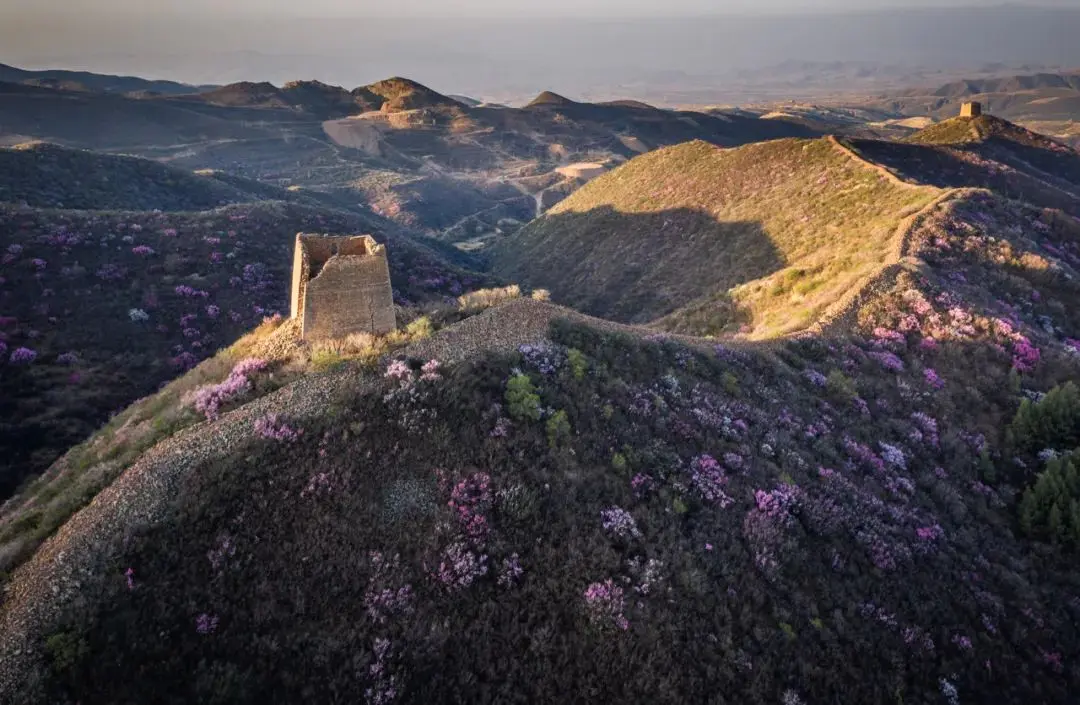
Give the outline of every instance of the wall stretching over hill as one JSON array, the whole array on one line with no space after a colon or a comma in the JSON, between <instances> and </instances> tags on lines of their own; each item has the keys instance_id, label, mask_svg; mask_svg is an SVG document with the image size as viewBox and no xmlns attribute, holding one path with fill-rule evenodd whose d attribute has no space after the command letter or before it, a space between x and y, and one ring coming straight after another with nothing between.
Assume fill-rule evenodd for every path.
<instances>
[{"instance_id":1,"label":"wall stretching over hill","mask_svg":"<svg viewBox=\"0 0 1080 705\"><path fill-rule=\"evenodd\" d=\"M640 156L593 181L499 247L493 261L495 272L522 284L549 288L556 300L594 315L635 323L658 323L662 328L682 333L709 334L738 331L753 338L767 338L805 328L850 287L896 257L896 239L904 222L942 192L937 188L912 186L855 156L833 139L782 140L725 150L703 142L691 142Z\"/></svg>"}]
</instances>

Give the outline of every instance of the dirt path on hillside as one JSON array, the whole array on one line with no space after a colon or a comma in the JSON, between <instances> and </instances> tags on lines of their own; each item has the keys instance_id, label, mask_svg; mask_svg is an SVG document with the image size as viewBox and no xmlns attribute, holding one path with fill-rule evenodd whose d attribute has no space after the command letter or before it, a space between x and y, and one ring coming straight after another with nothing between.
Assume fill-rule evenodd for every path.
<instances>
[{"instance_id":1,"label":"dirt path on hillside","mask_svg":"<svg viewBox=\"0 0 1080 705\"><path fill-rule=\"evenodd\" d=\"M825 140L842 154L863 167L877 173L892 183L896 185L908 188L927 188L927 187L912 183L904 180L888 169L881 165L870 161L859 154L851 147L843 143L834 135L826 135Z\"/></svg>"},{"instance_id":2,"label":"dirt path on hillside","mask_svg":"<svg viewBox=\"0 0 1080 705\"><path fill-rule=\"evenodd\" d=\"M879 268L865 276L825 310L814 324L802 330L789 334L788 338L801 338L834 334L851 330L856 324L855 318L860 308L873 297L888 290L900 272L906 270L912 271L927 268L926 264L911 247L911 239L913 234L927 218L940 208L953 201L988 192L980 189L950 189L943 192L917 212L901 221L893 237L893 245L887 260Z\"/></svg>"}]
</instances>

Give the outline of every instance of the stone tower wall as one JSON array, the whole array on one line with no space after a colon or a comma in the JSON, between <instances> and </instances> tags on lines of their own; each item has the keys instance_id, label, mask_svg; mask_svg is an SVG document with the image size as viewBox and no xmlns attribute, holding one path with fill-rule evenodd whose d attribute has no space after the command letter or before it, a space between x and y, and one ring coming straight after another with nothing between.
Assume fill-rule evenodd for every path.
<instances>
[{"instance_id":1,"label":"stone tower wall","mask_svg":"<svg viewBox=\"0 0 1080 705\"><path fill-rule=\"evenodd\" d=\"M396 322L386 249L369 236L338 237L298 234L296 242L291 300L291 315L300 321L304 340L335 338L358 332L382 334L395 330Z\"/></svg>"},{"instance_id":2,"label":"stone tower wall","mask_svg":"<svg viewBox=\"0 0 1080 705\"><path fill-rule=\"evenodd\" d=\"M964 102L961 107L960 117L979 117L982 113L982 107L980 102Z\"/></svg>"}]
</instances>

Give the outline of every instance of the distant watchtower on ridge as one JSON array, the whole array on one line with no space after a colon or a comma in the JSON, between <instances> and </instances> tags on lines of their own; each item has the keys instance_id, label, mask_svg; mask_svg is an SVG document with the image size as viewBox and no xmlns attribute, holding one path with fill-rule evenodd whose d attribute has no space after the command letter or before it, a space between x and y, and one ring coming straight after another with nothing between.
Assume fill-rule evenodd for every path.
<instances>
[{"instance_id":1,"label":"distant watchtower on ridge","mask_svg":"<svg viewBox=\"0 0 1080 705\"><path fill-rule=\"evenodd\" d=\"M300 322L302 338L307 341L342 337L352 333L384 334L397 328L386 248L367 235L353 236L334 236L300 233L296 235L291 296L291 316Z\"/></svg>"},{"instance_id":2,"label":"distant watchtower on ridge","mask_svg":"<svg viewBox=\"0 0 1080 705\"><path fill-rule=\"evenodd\" d=\"M962 103L960 117L965 117L972 118L982 116L982 104L979 102L972 101Z\"/></svg>"}]
</instances>

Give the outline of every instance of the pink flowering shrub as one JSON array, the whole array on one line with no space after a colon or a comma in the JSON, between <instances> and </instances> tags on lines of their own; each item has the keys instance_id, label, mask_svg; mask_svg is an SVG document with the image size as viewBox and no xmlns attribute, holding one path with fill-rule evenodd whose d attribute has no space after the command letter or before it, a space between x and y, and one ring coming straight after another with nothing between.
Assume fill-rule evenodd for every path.
<instances>
[{"instance_id":1,"label":"pink flowering shrub","mask_svg":"<svg viewBox=\"0 0 1080 705\"><path fill-rule=\"evenodd\" d=\"M625 510L618 507L612 507L601 512L601 517L603 529L612 536L624 540L640 538L641 534L632 515Z\"/></svg>"},{"instance_id":2,"label":"pink flowering shrub","mask_svg":"<svg viewBox=\"0 0 1080 705\"><path fill-rule=\"evenodd\" d=\"M704 501L726 508L735 501L726 494L723 488L727 484L728 479L721 465L711 456L706 453L695 458L690 465L691 476L690 483Z\"/></svg>"},{"instance_id":3,"label":"pink flowering shrub","mask_svg":"<svg viewBox=\"0 0 1080 705\"><path fill-rule=\"evenodd\" d=\"M895 372L901 372L905 369L903 361L892 352L884 351L875 351L867 353L869 357L877 361L881 366L887 370Z\"/></svg>"},{"instance_id":4,"label":"pink flowering shrub","mask_svg":"<svg viewBox=\"0 0 1080 705\"><path fill-rule=\"evenodd\" d=\"M411 614L414 595L410 584L400 584L400 557L396 555L388 558L378 551L371 551L369 556L373 570L372 578L364 594L363 603L369 617L377 624L385 624L391 617Z\"/></svg>"},{"instance_id":5,"label":"pink flowering shrub","mask_svg":"<svg viewBox=\"0 0 1080 705\"><path fill-rule=\"evenodd\" d=\"M584 598L587 615L593 624L600 627L612 626L623 631L629 629L629 622L624 614L626 608L624 590L609 579L602 583L597 582L589 585L584 592Z\"/></svg>"},{"instance_id":6,"label":"pink flowering shrub","mask_svg":"<svg viewBox=\"0 0 1080 705\"><path fill-rule=\"evenodd\" d=\"M1041 353L1039 349L1031 344L1026 338L1022 337L1014 343L1012 363L1014 368L1020 372L1027 372L1032 370L1039 362L1041 358Z\"/></svg>"},{"instance_id":7,"label":"pink flowering shrub","mask_svg":"<svg viewBox=\"0 0 1080 705\"><path fill-rule=\"evenodd\" d=\"M480 472L467 477L453 486L448 506L453 510L464 533L472 540L482 542L488 536L489 526L486 514L491 510L493 499L489 474Z\"/></svg>"},{"instance_id":8,"label":"pink flowering shrub","mask_svg":"<svg viewBox=\"0 0 1080 705\"><path fill-rule=\"evenodd\" d=\"M286 443L296 442L304 431L290 426L279 414L270 413L255 420L254 429L256 433L265 439Z\"/></svg>"},{"instance_id":9,"label":"pink flowering shrub","mask_svg":"<svg viewBox=\"0 0 1080 705\"><path fill-rule=\"evenodd\" d=\"M518 583L524 573L524 570L520 563L520 559L518 553L513 553L508 557L503 559L497 580L497 584L501 587L508 588Z\"/></svg>"},{"instance_id":10,"label":"pink flowering shrub","mask_svg":"<svg viewBox=\"0 0 1080 705\"><path fill-rule=\"evenodd\" d=\"M196 617L195 623L197 632L201 635L208 635L215 632L219 623L219 619L217 615L213 615L206 613L202 613Z\"/></svg>"},{"instance_id":11,"label":"pink flowering shrub","mask_svg":"<svg viewBox=\"0 0 1080 705\"><path fill-rule=\"evenodd\" d=\"M374 659L368 670L372 685L365 690L365 700L368 705L391 705L399 698L398 677L390 672L389 662L391 651L391 643L389 639L379 638L375 640L373 649Z\"/></svg>"},{"instance_id":12,"label":"pink flowering shrub","mask_svg":"<svg viewBox=\"0 0 1080 705\"><path fill-rule=\"evenodd\" d=\"M38 356L37 352L32 349L24 347L18 347L11 351L9 358L9 363L16 365L26 365L34 362Z\"/></svg>"},{"instance_id":13,"label":"pink flowering shrub","mask_svg":"<svg viewBox=\"0 0 1080 705\"><path fill-rule=\"evenodd\" d=\"M923 372L924 379L929 386L937 391L945 387L945 382L933 368L925 368Z\"/></svg>"},{"instance_id":14,"label":"pink flowering shrub","mask_svg":"<svg viewBox=\"0 0 1080 705\"><path fill-rule=\"evenodd\" d=\"M435 579L445 588L453 591L460 590L470 587L478 579L488 573L488 556L471 549L465 542L456 542L449 545L444 551L438 566L434 573Z\"/></svg>"},{"instance_id":15,"label":"pink flowering shrub","mask_svg":"<svg viewBox=\"0 0 1080 705\"><path fill-rule=\"evenodd\" d=\"M223 382L199 388L194 395L194 408L209 420L218 418L221 408L225 405L236 400L250 392L252 388L250 377L255 373L264 370L267 365L266 361L258 358L248 358L237 363L228 376Z\"/></svg>"}]
</instances>

